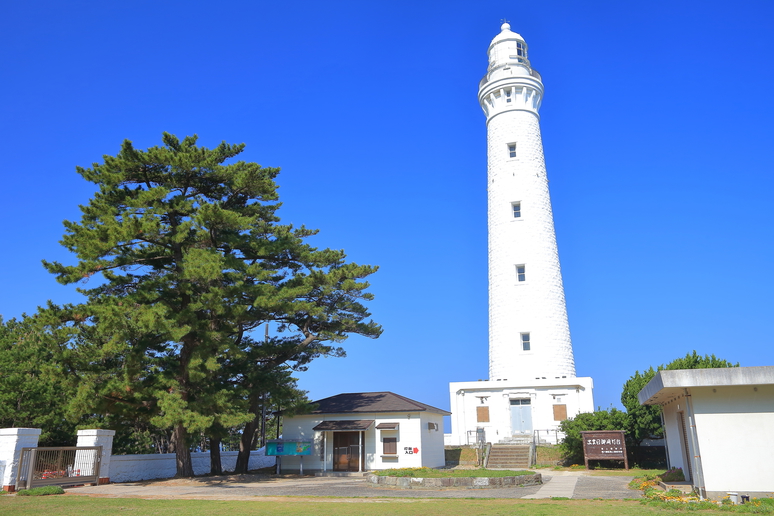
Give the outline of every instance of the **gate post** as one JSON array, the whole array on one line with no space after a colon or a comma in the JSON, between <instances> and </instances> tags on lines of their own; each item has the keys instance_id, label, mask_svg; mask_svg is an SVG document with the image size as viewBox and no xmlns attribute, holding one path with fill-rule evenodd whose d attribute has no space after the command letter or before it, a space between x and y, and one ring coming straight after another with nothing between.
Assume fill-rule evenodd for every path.
<instances>
[{"instance_id":1,"label":"gate post","mask_svg":"<svg viewBox=\"0 0 774 516\"><path fill-rule=\"evenodd\" d=\"M2 482L2 489L9 492L14 492L18 475L21 457L21 449L27 447L37 447L41 429L33 428L6 428L0 430L0 471L2 471L0 478Z\"/></svg>"},{"instance_id":2,"label":"gate post","mask_svg":"<svg viewBox=\"0 0 774 516\"><path fill-rule=\"evenodd\" d=\"M112 453L112 448L113 438L115 434L115 430L91 429L85 430L78 430L76 446L80 447L95 446L102 446L102 454L100 458L98 485L107 484L110 480L110 461Z\"/></svg>"}]
</instances>

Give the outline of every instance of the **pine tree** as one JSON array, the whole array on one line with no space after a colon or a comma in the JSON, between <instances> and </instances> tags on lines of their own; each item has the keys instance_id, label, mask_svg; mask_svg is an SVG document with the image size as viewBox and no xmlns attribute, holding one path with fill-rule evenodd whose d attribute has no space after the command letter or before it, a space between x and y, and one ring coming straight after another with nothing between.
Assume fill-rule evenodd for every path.
<instances>
[{"instance_id":1,"label":"pine tree","mask_svg":"<svg viewBox=\"0 0 774 516\"><path fill-rule=\"evenodd\" d=\"M67 365L60 348L60 343L69 340L61 335L62 331L54 333L47 330L43 318L25 315L19 320L13 319L4 322L0 317L0 428L19 427L30 427L43 429L38 442L42 446L74 446L76 421L68 420L66 407L62 400L74 395L76 387L67 373Z\"/></svg>"},{"instance_id":2,"label":"pine tree","mask_svg":"<svg viewBox=\"0 0 774 516\"><path fill-rule=\"evenodd\" d=\"M275 178L280 170L241 161L224 164L241 152L245 146L223 143L212 149L196 146L197 136L182 139L164 132L162 146L138 151L126 140L117 156L104 156L104 162L76 171L100 189L84 207L80 222L64 221L66 233L61 243L77 257L76 265L43 262L63 285L89 281L98 273L101 277L92 288L80 288L88 302L69 309L70 319L82 332L70 345L80 357L82 384L73 405L83 411L137 414L159 427L171 429L178 476L193 476L189 447L192 436L219 424L251 421L255 415L239 407L240 389L230 389L222 366L257 326L273 320L279 331L291 334L289 349L264 361L267 367L340 351L328 343L339 343L352 333L375 338L382 332L361 302L372 299L364 279L378 268L347 263L343 251L310 247L304 240L317 231L279 224ZM243 360L244 368L258 367Z\"/></svg>"}]
</instances>

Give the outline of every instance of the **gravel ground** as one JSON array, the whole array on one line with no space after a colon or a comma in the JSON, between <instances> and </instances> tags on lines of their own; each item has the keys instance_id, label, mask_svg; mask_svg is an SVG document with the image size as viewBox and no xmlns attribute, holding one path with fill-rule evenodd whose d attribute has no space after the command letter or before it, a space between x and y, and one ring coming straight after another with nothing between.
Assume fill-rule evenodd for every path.
<instances>
[{"instance_id":1,"label":"gravel ground","mask_svg":"<svg viewBox=\"0 0 774 516\"><path fill-rule=\"evenodd\" d=\"M437 490L429 489L401 489L371 486L362 477L308 477L288 476L279 478L257 475L230 476L111 484L100 486L89 486L67 489L69 495L79 495L105 497L163 499L212 499L216 500L241 499L269 499L275 497L330 497L379 499L394 498L520 498L538 493L542 486L537 486L489 489L476 489L462 488ZM572 498L603 498L614 499L639 497L639 492L626 488L631 477L593 477L580 474ZM551 475L544 474L544 483L550 482Z\"/></svg>"}]
</instances>

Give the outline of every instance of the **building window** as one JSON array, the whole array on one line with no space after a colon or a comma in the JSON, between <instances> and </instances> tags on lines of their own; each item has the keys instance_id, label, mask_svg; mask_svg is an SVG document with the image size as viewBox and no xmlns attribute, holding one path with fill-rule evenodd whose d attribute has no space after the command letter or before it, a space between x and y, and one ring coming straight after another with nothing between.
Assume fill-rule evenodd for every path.
<instances>
[{"instance_id":1,"label":"building window","mask_svg":"<svg viewBox=\"0 0 774 516\"><path fill-rule=\"evenodd\" d=\"M517 278L519 282L525 282L526 278L525 265L521 264L523 265L516 265L516 268Z\"/></svg>"},{"instance_id":2,"label":"building window","mask_svg":"<svg viewBox=\"0 0 774 516\"><path fill-rule=\"evenodd\" d=\"M383 445L383 455L397 455L397 437L382 437Z\"/></svg>"},{"instance_id":3,"label":"building window","mask_svg":"<svg viewBox=\"0 0 774 516\"><path fill-rule=\"evenodd\" d=\"M523 351L528 351L531 349L530 338L530 334L528 333L523 333L520 335L521 339L521 343Z\"/></svg>"},{"instance_id":4,"label":"building window","mask_svg":"<svg viewBox=\"0 0 774 516\"><path fill-rule=\"evenodd\" d=\"M511 96L511 90L509 89L507 90L505 90L506 102L509 103L512 101Z\"/></svg>"},{"instance_id":5,"label":"building window","mask_svg":"<svg viewBox=\"0 0 774 516\"><path fill-rule=\"evenodd\" d=\"M567 409L566 404L554 404L553 407L553 411L554 421L563 421L567 419Z\"/></svg>"},{"instance_id":6,"label":"building window","mask_svg":"<svg viewBox=\"0 0 774 516\"><path fill-rule=\"evenodd\" d=\"M489 406L477 406L476 409L477 418L477 422L490 422L489 413Z\"/></svg>"},{"instance_id":7,"label":"building window","mask_svg":"<svg viewBox=\"0 0 774 516\"><path fill-rule=\"evenodd\" d=\"M520 202L513 202L512 204L511 202L513 217L516 218L521 218L521 206Z\"/></svg>"},{"instance_id":8,"label":"building window","mask_svg":"<svg viewBox=\"0 0 774 516\"><path fill-rule=\"evenodd\" d=\"M512 158L516 158L516 144L514 143L506 145L508 146L509 157Z\"/></svg>"}]
</instances>

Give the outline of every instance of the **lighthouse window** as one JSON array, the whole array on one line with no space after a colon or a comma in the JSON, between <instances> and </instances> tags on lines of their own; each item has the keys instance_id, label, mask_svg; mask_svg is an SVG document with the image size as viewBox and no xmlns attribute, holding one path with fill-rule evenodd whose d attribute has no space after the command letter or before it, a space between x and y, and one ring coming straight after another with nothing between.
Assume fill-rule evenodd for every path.
<instances>
[{"instance_id":1,"label":"lighthouse window","mask_svg":"<svg viewBox=\"0 0 774 516\"><path fill-rule=\"evenodd\" d=\"M521 206L520 202L513 202L512 205L512 209L513 217L516 218L520 218L521 216Z\"/></svg>"},{"instance_id":2,"label":"lighthouse window","mask_svg":"<svg viewBox=\"0 0 774 516\"><path fill-rule=\"evenodd\" d=\"M510 159L511 158L516 158L516 144L514 143L512 144L508 144L508 149Z\"/></svg>"},{"instance_id":3,"label":"lighthouse window","mask_svg":"<svg viewBox=\"0 0 774 516\"><path fill-rule=\"evenodd\" d=\"M521 336L521 340L522 348L524 351L528 351L531 349L530 344L530 334L528 333L522 333Z\"/></svg>"},{"instance_id":4,"label":"lighthouse window","mask_svg":"<svg viewBox=\"0 0 774 516\"><path fill-rule=\"evenodd\" d=\"M516 267L517 277L519 282L522 282L526 281L525 266L526 265L517 265Z\"/></svg>"}]
</instances>

